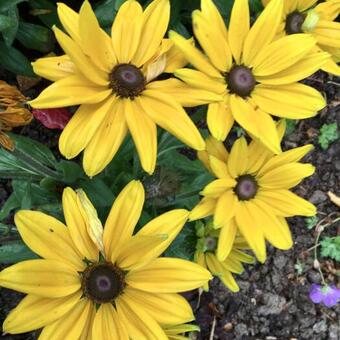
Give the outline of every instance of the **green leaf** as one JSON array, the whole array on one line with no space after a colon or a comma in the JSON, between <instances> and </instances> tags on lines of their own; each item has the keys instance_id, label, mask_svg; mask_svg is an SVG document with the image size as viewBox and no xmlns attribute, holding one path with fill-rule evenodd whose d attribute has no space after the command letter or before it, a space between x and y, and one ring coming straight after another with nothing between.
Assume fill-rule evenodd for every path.
<instances>
[{"instance_id":1,"label":"green leaf","mask_svg":"<svg viewBox=\"0 0 340 340\"><path fill-rule=\"evenodd\" d=\"M29 0L1 0L0 3L0 12L3 12L8 10L12 7L20 3Z\"/></svg>"},{"instance_id":2,"label":"green leaf","mask_svg":"<svg viewBox=\"0 0 340 340\"><path fill-rule=\"evenodd\" d=\"M5 43L7 47L11 46L16 36L19 25L19 15L18 11L17 6L13 6L7 11L7 15L11 20L13 24L14 25L2 31L2 35Z\"/></svg>"},{"instance_id":3,"label":"green leaf","mask_svg":"<svg viewBox=\"0 0 340 340\"><path fill-rule=\"evenodd\" d=\"M11 18L7 16L3 15L0 14L0 31L3 31L7 29L15 26L15 22L13 22Z\"/></svg>"},{"instance_id":4,"label":"green leaf","mask_svg":"<svg viewBox=\"0 0 340 340\"><path fill-rule=\"evenodd\" d=\"M61 172L62 174L62 178L61 180L66 183L73 183L77 180L82 177L84 177L84 173L82 167L78 164L72 161L61 160L56 166L57 170Z\"/></svg>"},{"instance_id":5,"label":"green leaf","mask_svg":"<svg viewBox=\"0 0 340 340\"><path fill-rule=\"evenodd\" d=\"M20 21L18 30L16 38L19 40L22 45L29 49L33 49L45 53L49 52L53 50L55 41L54 36L51 30L39 25L37 25Z\"/></svg>"},{"instance_id":6,"label":"green leaf","mask_svg":"<svg viewBox=\"0 0 340 340\"><path fill-rule=\"evenodd\" d=\"M10 213L11 211L20 207L20 201L15 194L16 193L12 193L7 199L5 203L3 205L1 210L0 211L0 221L5 219Z\"/></svg>"},{"instance_id":7,"label":"green leaf","mask_svg":"<svg viewBox=\"0 0 340 340\"><path fill-rule=\"evenodd\" d=\"M229 23L231 11L234 3L234 0L227 0L229 1L223 0L213 0L220 12L223 17L227 23Z\"/></svg>"},{"instance_id":8,"label":"green leaf","mask_svg":"<svg viewBox=\"0 0 340 340\"><path fill-rule=\"evenodd\" d=\"M324 257L328 257L333 259L338 262L340 261L340 236L335 236L337 237L326 237L320 242L321 246L321 256Z\"/></svg>"},{"instance_id":9,"label":"green leaf","mask_svg":"<svg viewBox=\"0 0 340 340\"><path fill-rule=\"evenodd\" d=\"M2 67L14 73L14 74L26 76L31 77L35 77L32 67L29 60L18 50L16 48L7 46L6 44L0 41L0 63Z\"/></svg>"},{"instance_id":10,"label":"green leaf","mask_svg":"<svg viewBox=\"0 0 340 340\"><path fill-rule=\"evenodd\" d=\"M0 246L0 263L7 264L16 263L25 260L33 259L37 259L39 257L31 251L22 241L18 240L16 241L10 241Z\"/></svg>"},{"instance_id":11,"label":"green leaf","mask_svg":"<svg viewBox=\"0 0 340 340\"><path fill-rule=\"evenodd\" d=\"M318 140L319 144L323 150L327 150L330 144L335 141L339 138L338 126L336 122L334 123L328 124L324 124L321 128L320 130L320 134Z\"/></svg>"},{"instance_id":12,"label":"green leaf","mask_svg":"<svg viewBox=\"0 0 340 340\"><path fill-rule=\"evenodd\" d=\"M102 27L111 27L112 24L119 8L126 0L101 0L94 8L94 10L99 22Z\"/></svg>"},{"instance_id":13,"label":"green leaf","mask_svg":"<svg viewBox=\"0 0 340 340\"><path fill-rule=\"evenodd\" d=\"M31 14L34 15L38 16L41 21L47 26L51 28L55 25L61 26L57 13L57 9L56 5L52 2L47 0L30 0L29 3L32 8Z\"/></svg>"}]
</instances>

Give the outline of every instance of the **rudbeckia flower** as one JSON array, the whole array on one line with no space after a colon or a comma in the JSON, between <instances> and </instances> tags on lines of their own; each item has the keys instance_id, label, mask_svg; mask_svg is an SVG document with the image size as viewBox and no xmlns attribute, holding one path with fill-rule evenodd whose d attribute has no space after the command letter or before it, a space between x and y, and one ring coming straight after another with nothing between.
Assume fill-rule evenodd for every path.
<instances>
[{"instance_id":1,"label":"rudbeckia flower","mask_svg":"<svg viewBox=\"0 0 340 340\"><path fill-rule=\"evenodd\" d=\"M288 190L297 185L305 178L313 174L315 169L311 164L303 164L298 161L312 149L313 145L307 145L283 152L279 156L275 154L258 141L253 141L248 145L244 137L239 138L233 145L229 155L222 143L210 137L207 143L207 151L199 153L199 157L207 167L217 178L206 186L201 193L204 197L197 206L191 211L190 219L194 220L213 215L214 228L222 228L219 237L219 260L223 260L228 252L223 253L223 248L230 249L238 230L254 252L259 262L264 262L266 258L266 251L265 240L269 241L273 246L282 249L289 249L292 245L292 237L285 217L298 215L307 216L313 216L317 213L315 206ZM277 129L281 139L284 132L284 124L282 121Z\"/></svg>"},{"instance_id":2,"label":"rudbeckia flower","mask_svg":"<svg viewBox=\"0 0 340 340\"><path fill-rule=\"evenodd\" d=\"M140 216L144 200L144 189L140 182L132 181L123 189L114 202L111 210L103 228L95 210L83 191L73 191L70 187L64 190L62 203L66 225L52 217L37 211L19 211L15 216L15 222L23 241L42 259L28 260L14 265L3 270L0 274L0 286L16 290L28 294L8 316L4 322L3 327L4 332L15 334L43 328L39 340L84 339L126 340L131 339L168 339L160 324L176 325L193 320L192 310L187 301L177 293L196 288L207 282L211 277L210 273L196 264L181 259L158 257L167 248L184 225L188 215L187 210L179 209L170 211L150 221L137 233L133 235L134 228Z\"/></svg>"},{"instance_id":3,"label":"rudbeckia flower","mask_svg":"<svg viewBox=\"0 0 340 340\"><path fill-rule=\"evenodd\" d=\"M317 41L317 48L330 54L327 62L321 67L325 71L340 76L340 68L337 64L340 60L340 23L335 21L340 12L340 0L330 0L317 4L317 0L285 0L283 13L277 36L281 36L299 33L307 33L312 35ZM262 0L263 4L266 5L271 1L269 0Z\"/></svg>"},{"instance_id":4,"label":"rudbeckia flower","mask_svg":"<svg viewBox=\"0 0 340 340\"><path fill-rule=\"evenodd\" d=\"M281 152L280 141L271 115L295 119L301 119L314 116L321 109L325 106L325 101L319 92L312 88L298 82L318 70L325 62L328 57L327 53L314 52L316 41L312 36L304 34L297 34L274 40L281 21L283 5L283 0L275 0L271 1L250 28L249 4L247 0L235 0L232 10L228 32L221 16L212 0L201 0L201 10L194 11L192 16L194 33L206 56L176 32L170 32L170 37L188 60L197 70L184 68L174 72L176 76L194 88L212 91L223 96L223 100L210 104L207 113L207 125L212 135L217 139L223 141L229 132L235 120L242 127L253 137L259 139L276 154Z\"/></svg>"},{"instance_id":5,"label":"rudbeckia flower","mask_svg":"<svg viewBox=\"0 0 340 340\"><path fill-rule=\"evenodd\" d=\"M164 326L163 328L165 332L169 339L170 340L188 340L191 339L182 335L182 334L190 332L196 332L200 330L198 326L191 324L184 324L180 325Z\"/></svg>"},{"instance_id":6,"label":"rudbeckia flower","mask_svg":"<svg viewBox=\"0 0 340 340\"><path fill-rule=\"evenodd\" d=\"M10 138L6 133L6 131L11 131L13 127L16 127L26 125L32 120L32 115L30 111L25 107L26 97L16 88L8 84L4 81L0 80L0 145L1 145L8 150L12 151L14 150L14 146L13 142Z\"/></svg>"},{"instance_id":7,"label":"rudbeckia flower","mask_svg":"<svg viewBox=\"0 0 340 340\"><path fill-rule=\"evenodd\" d=\"M83 166L85 171L90 177L98 174L111 161L128 132L132 135L143 169L151 174L155 168L157 152L157 124L174 135L187 145L197 150L204 150L204 141L199 132L180 104L176 100L177 95L187 105L196 105L221 98L217 94L199 90L187 90L183 99L183 83L175 79L155 80L163 72L171 72L187 63L179 51L169 39L163 39L169 22L170 8L169 0L154 0L144 11L137 1L127 0L119 9L112 26L111 37L99 26L97 19L88 1L84 2L78 14L64 4L58 3L58 14L67 34L54 26L54 32L57 40L66 54L60 57L42 58L33 63L34 72L54 82L30 103L34 108L45 108L81 105L61 134L59 141L59 147L62 154L69 159L75 157L84 149Z\"/></svg>"},{"instance_id":8,"label":"rudbeckia flower","mask_svg":"<svg viewBox=\"0 0 340 340\"><path fill-rule=\"evenodd\" d=\"M254 263L254 258L243 251L250 248L241 235L230 235L233 239L232 243L226 244L224 238L220 237L221 229L213 229L209 222L205 226L201 225L197 228L197 235L199 238L196 246L195 261L203 267L208 269L212 274L220 279L226 287L227 287L233 292L239 291L239 288L232 274L241 274L244 270L242 263ZM207 282L203 287L206 291L210 290ZM228 230L232 232L232 227Z\"/></svg>"}]
</instances>

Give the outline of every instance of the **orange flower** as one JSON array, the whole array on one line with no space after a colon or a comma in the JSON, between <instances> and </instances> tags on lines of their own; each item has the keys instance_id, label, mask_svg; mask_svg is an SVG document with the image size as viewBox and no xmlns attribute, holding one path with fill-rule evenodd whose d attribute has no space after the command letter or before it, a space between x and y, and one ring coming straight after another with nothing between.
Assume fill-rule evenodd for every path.
<instances>
[{"instance_id":1,"label":"orange flower","mask_svg":"<svg viewBox=\"0 0 340 340\"><path fill-rule=\"evenodd\" d=\"M32 119L32 114L28 109L23 106L26 101L26 97L15 87L8 84L4 81L0 80L0 144L5 148L11 151L15 150L14 149L14 144L10 137L4 132L12 130L12 128L28 124Z\"/></svg>"}]
</instances>

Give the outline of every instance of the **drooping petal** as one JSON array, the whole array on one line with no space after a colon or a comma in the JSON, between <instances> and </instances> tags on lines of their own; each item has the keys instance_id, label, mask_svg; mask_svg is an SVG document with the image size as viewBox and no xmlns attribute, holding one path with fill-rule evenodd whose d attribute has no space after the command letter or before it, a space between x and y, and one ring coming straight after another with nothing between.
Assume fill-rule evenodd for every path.
<instances>
[{"instance_id":1,"label":"drooping petal","mask_svg":"<svg viewBox=\"0 0 340 340\"><path fill-rule=\"evenodd\" d=\"M42 331L39 337L39 340L45 340L74 339L78 339L81 335L83 331L86 326L86 322L90 313L92 313L92 309L95 309L93 302L86 299L82 299L76 304L77 305L61 318L50 324L45 327Z\"/></svg>"},{"instance_id":2,"label":"drooping petal","mask_svg":"<svg viewBox=\"0 0 340 340\"><path fill-rule=\"evenodd\" d=\"M113 305L109 303L104 303L106 304L101 304L96 313L95 318L93 323L92 334L93 339L118 340L116 339L123 340L128 340L129 338L125 326L119 318L118 314Z\"/></svg>"},{"instance_id":3,"label":"drooping petal","mask_svg":"<svg viewBox=\"0 0 340 340\"><path fill-rule=\"evenodd\" d=\"M81 285L79 274L74 270L72 266L62 262L54 260L36 259L38 260L27 260L8 267L0 272L0 286L19 291L24 293L31 294L42 297L53 298L65 297L74 293L80 289Z\"/></svg>"},{"instance_id":4,"label":"drooping petal","mask_svg":"<svg viewBox=\"0 0 340 340\"><path fill-rule=\"evenodd\" d=\"M110 73L116 61L112 46L110 37L108 36L106 32L102 30L94 13L89 2L85 0L79 12L79 33L81 41L81 45L83 50L90 58L93 63L101 70L105 72Z\"/></svg>"},{"instance_id":5,"label":"drooping petal","mask_svg":"<svg viewBox=\"0 0 340 340\"><path fill-rule=\"evenodd\" d=\"M67 77L73 75L77 72L78 73L74 64L66 54L62 56L54 57L50 57L40 58L34 62L32 64L34 72L38 75L52 81L56 81Z\"/></svg>"},{"instance_id":6,"label":"drooping petal","mask_svg":"<svg viewBox=\"0 0 340 340\"><path fill-rule=\"evenodd\" d=\"M246 138L242 137L237 140L234 143L230 152L228 160L228 168L230 175L234 178L236 178L244 174L247 169L248 163L248 148Z\"/></svg>"},{"instance_id":7,"label":"drooping petal","mask_svg":"<svg viewBox=\"0 0 340 340\"><path fill-rule=\"evenodd\" d=\"M170 15L170 5L169 0L155 0L150 3L147 7L143 13L143 24L140 38L138 47L132 61L136 66L140 66L147 62L157 51L166 32L168 26Z\"/></svg>"},{"instance_id":8,"label":"drooping petal","mask_svg":"<svg viewBox=\"0 0 340 340\"><path fill-rule=\"evenodd\" d=\"M99 253L97 248L91 239L88 233L87 228L87 222L84 218L85 214L82 214L81 211L82 207L78 205L77 200L77 196L75 192L70 188L66 188L63 193L62 200L63 210L66 223L71 237L75 246L78 250L83 258L96 261L98 258Z\"/></svg>"},{"instance_id":9,"label":"drooping petal","mask_svg":"<svg viewBox=\"0 0 340 340\"><path fill-rule=\"evenodd\" d=\"M130 63L132 59L135 54L140 41L143 22L143 11L141 6L137 1L129 0L124 2L119 9L112 26L112 31L111 35L112 39L112 44L117 58L119 63Z\"/></svg>"},{"instance_id":10,"label":"drooping petal","mask_svg":"<svg viewBox=\"0 0 340 340\"><path fill-rule=\"evenodd\" d=\"M61 153L68 159L74 158L76 156L89 144L94 135L100 131L100 125L107 120L110 115L113 108L113 104L117 101L116 97L111 96L102 103L90 105L81 105L63 130L59 140L59 148Z\"/></svg>"},{"instance_id":11,"label":"drooping petal","mask_svg":"<svg viewBox=\"0 0 340 340\"><path fill-rule=\"evenodd\" d=\"M117 152L125 137L128 130L123 111L122 100L117 100L111 108L111 109L103 120L101 126L100 125L92 138L88 143L84 151L83 164L84 169L87 175L93 176L101 172L109 163Z\"/></svg>"},{"instance_id":12,"label":"drooping petal","mask_svg":"<svg viewBox=\"0 0 340 340\"><path fill-rule=\"evenodd\" d=\"M219 261L223 261L227 258L231 251L233 247L234 242L237 230L237 225L235 221L235 219L231 219L229 222L222 227L219 235L217 248L216 253L217 258Z\"/></svg>"},{"instance_id":13,"label":"drooping petal","mask_svg":"<svg viewBox=\"0 0 340 340\"><path fill-rule=\"evenodd\" d=\"M179 324L192 321L194 318L194 316L190 305L185 298L178 294L160 294L150 293L135 289L129 287L124 294L124 300L129 302L132 301L141 306L142 306L146 313L147 313L159 323L162 324Z\"/></svg>"},{"instance_id":14,"label":"drooping petal","mask_svg":"<svg viewBox=\"0 0 340 340\"><path fill-rule=\"evenodd\" d=\"M194 207L190 214L189 219L191 221L192 221L204 218L208 216L213 215L215 208L217 200L209 197L203 197L199 203Z\"/></svg>"},{"instance_id":15,"label":"drooping petal","mask_svg":"<svg viewBox=\"0 0 340 340\"><path fill-rule=\"evenodd\" d=\"M62 223L53 217L37 211L22 210L15 214L15 223L24 242L36 253L43 258L65 262L74 267L76 271L81 271L84 266L81 256L74 245L68 231L67 227Z\"/></svg>"},{"instance_id":16,"label":"drooping petal","mask_svg":"<svg viewBox=\"0 0 340 340\"><path fill-rule=\"evenodd\" d=\"M169 96L159 91L145 90L140 98L140 105L155 123L175 136L183 142L196 150L203 150L205 147L205 143L203 139L195 125L181 106L177 103Z\"/></svg>"},{"instance_id":17,"label":"drooping petal","mask_svg":"<svg viewBox=\"0 0 340 340\"><path fill-rule=\"evenodd\" d=\"M77 105L82 104L95 104L101 102L109 96L113 92L105 87L99 86L91 82L81 75L79 73L65 78L63 78L55 82L42 91L38 97L28 103L35 108L53 108Z\"/></svg>"},{"instance_id":18,"label":"drooping petal","mask_svg":"<svg viewBox=\"0 0 340 340\"><path fill-rule=\"evenodd\" d=\"M237 210L238 204L238 200L236 194L231 190L229 190L223 194L218 198L214 214L214 226L217 227L222 227L229 223L230 220L234 217Z\"/></svg>"},{"instance_id":19,"label":"drooping petal","mask_svg":"<svg viewBox=\"0 0 340 340\"><path fill-rule=\"evenodd\" d=\"M142 166L145 171L151 175L154 171L156 163L157 153L157 131L155 123L143 109L140 102L137 98L133 101L129 99L124 100L124 108L125 118L130 132L134 141L140 160Z\"/></svg>"},{"instance_id":20,"label":"drooping petal","mask_svg":"<svg viewBox=\"0 0 340 340\"><path fill-rule=\"evenodd\" d=\"M201 286L209 280L212 279L210 273L200 266L191 262L180 259L168 258L162 257L164 258L158 258L139 269L129 272L126 276L126 283L134 288L149 292L168 293L173 293L187 291Z\"/></svg>"},{"instance_id":21,"label":"drooping petal","mask_svg":"<svg viewBox=\"0 0 340 340\"><path fill-rule=\"evenodd\" d=\"M143 185L138 181L130 181L119 194L113 204L105 224L103 237L106 257L114 263L116 258L118 255L120 246L128 241L131 237L134 229L140 217L145 197Z\"/></svg>"},{"instance_id":22,"label":"drooping petal","mask_svg":"<svg viewBox=\"0 0 340 340\"><path fill-rule=\"evenodd\" d=\"M27 332L41 328L57 320L64 315L80 301L81 296L81 292L79 291L67 297L59 298L44 298L29 294L19 303L17 307L12 310L5 320L3 325L3 329L6 333L15 334Z\"/></svg>"},{"instance_id":23,"label":"drooping petal","mask_svg":"<svg viewBox=\"0 0 340 340\"><path fill-rule=\"evenodd\" d=\"M325 100L319 92L313 88L303 84L297 83L278 86L273 86L261 84L257 85L252 93L252 97L255 103L265 112L270 113L276 116L292 119L303 119L313 117L326 105Z\"/></svg>"}]
</instances>

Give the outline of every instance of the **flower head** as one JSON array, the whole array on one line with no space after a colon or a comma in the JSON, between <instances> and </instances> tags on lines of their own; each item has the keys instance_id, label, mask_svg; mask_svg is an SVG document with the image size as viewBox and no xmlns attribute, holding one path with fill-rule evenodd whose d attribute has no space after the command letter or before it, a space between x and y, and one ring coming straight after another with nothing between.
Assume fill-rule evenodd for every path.
<instances>
[{"instance_id":1,"label":"flower head","mask_svg":"<svg viewBox=\"0 0 340 340\"><path fill-rule=\"evenodd\" d=\"M253 137L259 139L276 154L281 152L280 141L271 115L295 119L301 119L314 116L321 109L325 106L325 101L319 92L310 87L298 82L318 70L325 62L328 57L327 53L314 52L316 41L312 36L304 34L297 34L275 40L276 32L281 22L283 0L272 0L250 28L249 4L247 0L235 0L232 10L228 32L221 16L212 0L201 0L201 9L193 12L193 29L196 37L206 56L177 33L171 31L171 38L189 61L198 70L190 69L182 69L176 70L175 75L195 89L204 89L223 95L223 100L209 104L207 115L207 122L210 132L216 139L223 141L229 132L235 120L241 126Z\"/></svg>"},{"instance_id":2,"label":"flower head","mask_svg":"<svg viewBox=\"0 0 340 340\"><path fill-rule=\"evenodd\" d=\"M199 157L217 179L208 184L201 193L204 197L197 206L191 211L190 219L194 220L213 215L214 228L222 228L221 234L229 235L224 242L219 243L217 253L221 253L220 260L224 259L226 255L223 251L224 247L230 248L238 229L256 255L259 261L264 262L266 258L266 251L265 240L269 241L272 245L280 249L289 249L292 245L292 240L289 228L285 218L293 215L313 216L317 213L314 205L292 193L289 189L300 183L302 179L313 174L315 169L311 164L303 164L298 161L312 149L313 145L307 145L283 152L279 155L274 154L258 141L253 141L248 145L244 137L239 138L232 147L229 154L222 143L210 137L207 142L207 150L199 153ZM286 126L282 121L278 126L278 133L281 139ZM230 235L230 230L234 231Z\"/></svg>"},{"instance_id":3,"label":"flower head","mask_svg":"<svg viewBox=\"0 0 340 340\"><path fill-rule=\"evenodd\" d=\"M194 317L190 306L184 298L176 293L199 287L211 278L209 272L194 263L174 258L159 258L159 256L170 244L184 225L188 215L187 210L179 209L170 211L152 220L133 236L133 230L140 216L144 200L144 190L140 182L132 181L118 194L103 228L91 203L82 191L75 192L69 188L65 189L63 195L63 208L66 225L52 217L36 211L21 211L16 214L15 221L23 241L42 259L24 261L4 269L0 274L0 286L10 288L28 294L4 321L3 330L9 333L20 333L42 328L41 339L90 339L168 339L160 325L175 325L191 321Z\"/></svg>"},{"instance_id":4,"label":"flower head","mask_svg":"<svg viewBox=\"0 0 340 340\"><path fill-rule=\"evenodd\" d=\"M78 14L62 3L58 3L58 14L67 34L54 26L54 31L57 40L66 54L59 57L42 58L33 63L34 72L54 82L29 104L36 108L44 108L80 105L75 114L62 132L59 142L60 151L68 159L75 157L84 150L83 164L85 172L91 176L98 174L112 160L129 130L137 149L143 169L151 174L155 169L157 150L157 125L167 130L189 146L197 150L204 150L204 141L199 132L178 101L177 97L187 105L196 105L220 99L219 95L203 90L187 91L184 99L183 92L184 83L176 79L156 80L163 72L172 72L188 63L169 39L163 39L169 22L170 10L169 0L153 0L144 11L138 1L130 0L123 3L118 12L113 23L110 37L99 25L90 3L86 0L83 4Z\"/></svg>"},{"instance_id":5,"label":"flower head","mask_svg":"<svg viewBox=\"0 0 340 340\"><path fill-rule=\"evenodd\" d=\"M5 132L7 131L11 131L13 127L16 127L26 125L32 120L32 115L30 111L25 107L26 98L18 89L13 86L11 86L4 81L0 80L0 145L9 150L14 150L14 146L13 142L10 138Z\"/></svg>"},{"instance_id":6,"label":"flower head","mask_svg":"<svg viewBox=\"0 0 340 340\"><path fill-rule=\"evenodd\" d=\"M204 226L201 224L197 224L197 235L199 238L196 247L195 258L195 262L208 269L213 275L219 277L223 284L233 292L239 291L239 288L232 274L241 274L244 270L242 263L254 263L254 258L243 251L250 248L243 237L237 234L237 228L235 224L230 224L228 228L224 228L216 230L209 223ZM209 289L207 282L204 286L205 291ZM230 242L227 240L233 240Z\"/></svg>"},{"instance_id":7,"label":"flower head","mask_svg":"<svg viewBox=\"0 0 340 340\"><path fill-rule=\"evenodd\" d=\"M331 307L336 305L340 299L340 289L333 285L327 285L321 286L317 284L312 284L310 291L309 296L312 302L317 303L317 304L322 302L326 307Z\"/></svg>"},{"instance_id":8,"label":"flower head","mask_svg":"<svg viewBox=\"0 0 340 340\"><path fill-rule=\"evenodd\" d=\"M326 63L322 67L324 71L340 76L340 68L337 64L340 60L340 23L336 22L336 18L340 13L340 0L328 0L317 5L317 0L285 0L281 21L278 32L278 36L289 35L299 33L306 33L311 35L317 40L317 46L316 50L320 50L330 53ZM263 4L266 5L271 1L269 0L262 0Z\"/></svg>"}]
</instances>

